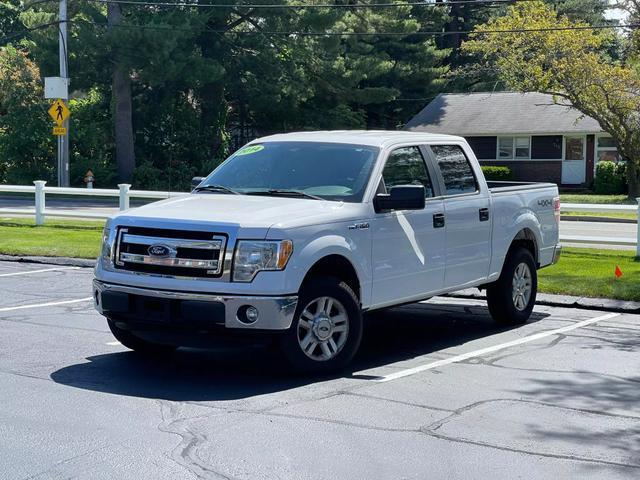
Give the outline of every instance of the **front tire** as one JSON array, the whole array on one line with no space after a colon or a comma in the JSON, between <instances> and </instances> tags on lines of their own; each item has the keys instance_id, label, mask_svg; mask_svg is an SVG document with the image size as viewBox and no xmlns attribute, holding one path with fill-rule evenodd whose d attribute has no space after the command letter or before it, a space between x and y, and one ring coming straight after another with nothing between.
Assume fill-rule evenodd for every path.
<instances>
[{"instance_id":1,"label":"front tire","mask_svg":"<svg viewBox=\"0 0 640 480\"><path fill-rule=\"evenodd\" d=\"M529 319L536 301L537 291L537 274L535 261L530 251L522 247L515 247L508 255L498 280L487 288L487 300L489 310L494 320L498 323L510 325L523 324Z\"/></svg>"},{"instance_id":2,"label":"front tire","mask_svg":"<svg viewBox=\"0 0 640 480\"><path fill-rule=\"evenodd\" d=\"M315 277L306 282L301 289L298 304L291 327L280 340L280 347L286 359L296 371L311 373L329 373L343 369L350 362L357 351L361 342L363 325L361 310L357 296L347 284L333 277Z\"/></svg>"},{"instance_id":3,"label":"front tire","mask_svg":"<svg viewBox=\"0 0 640 480\"><path fill-rule=\"evenodd\" d=\"M175 351L177 347L150 342L142 339L136 336L132 333L117 326L114 320L108 318L107 321L109 328L116 339L124 346L137 353L147 356L165 356L169 355Z\"/></svg>"}]
</instances>

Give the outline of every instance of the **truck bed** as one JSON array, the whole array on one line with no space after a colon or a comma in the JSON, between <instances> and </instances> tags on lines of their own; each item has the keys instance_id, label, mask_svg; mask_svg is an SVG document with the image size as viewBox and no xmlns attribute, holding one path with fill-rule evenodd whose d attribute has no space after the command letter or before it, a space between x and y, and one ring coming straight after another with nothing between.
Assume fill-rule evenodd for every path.
<instances>
[{"instance_id":1,"label":"truck bed","mask_svg":"<svg viewBox=\"0 0 640 480\"><path fill-rule=\"evenodd\" d=\"M544 182L521 182L499 181L487 181L488 189L493 193L514 192L512 191L529 190L547 188L552 187L556 187L557 185L552 183Z\"/></svg>"}]
</instances>

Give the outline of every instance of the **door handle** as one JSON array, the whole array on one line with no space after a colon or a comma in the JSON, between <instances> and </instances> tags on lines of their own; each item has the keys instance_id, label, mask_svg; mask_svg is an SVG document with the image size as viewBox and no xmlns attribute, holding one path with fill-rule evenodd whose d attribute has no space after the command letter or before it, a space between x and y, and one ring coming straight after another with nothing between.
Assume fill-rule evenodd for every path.
<instances>
[{"instance_id":1,"label":"door handle","mask_svg":"<svg viewBox=\"0 0 640 480\"><path fill-rule=\"evenodd\" d=\"M490 212L488 208L483 208L479 209L479 220L482 222L488 221L490 217Z\"/></svg>"},{"instance_id":2,"label":"door handle","mask_svg":"<svg viewBox=\"0 0 640 480\"><path fill-rule=\"evenodd\" d=\"M438 213L433 215L433 228L443 228L445 225L445 215L442 213Z\"/></svg>"}]
</instances>

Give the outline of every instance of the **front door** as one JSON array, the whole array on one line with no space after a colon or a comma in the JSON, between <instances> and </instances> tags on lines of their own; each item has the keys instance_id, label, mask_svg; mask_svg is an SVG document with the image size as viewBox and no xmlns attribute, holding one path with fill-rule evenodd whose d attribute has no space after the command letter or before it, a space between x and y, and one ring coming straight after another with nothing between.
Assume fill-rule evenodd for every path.
<instances>
[{"instance_id":1,"label":"front door","mask_svg":"<svg viewBox=\"0 0 640 480\"><path fill-rule=\"evenodd\" d=\"M423 210L399 211L378 213L372 221L373 304L377 307L414 300L443 288L445 259L444 253L445 243L444 223L439 220L444 213L442 199L436 199L432 182L419 147L402 147L390 153L385 166L378 193L386 193L392 187L398 185L420 184L425 186L426 194L426 205Z\"/></svg>"},{"instance_id":2,"label":"front door","mask_svg":"<svg viewBox=\"0 0 640 480\"><path fill-rule=\"evenodd\" d=\"M463 286L470 283L477 283L486 279L488 275L491 253L492 214L490 210L490 202L487 192L482 192L470 162L460 145L431 145L431 149L443 186L446 232L446 271L444 285L447 289Z\"/></svg>"},{"instance_id":3,"label":"front door","mask_svg":"<svg viewBox=\"0 0 640 480\"><path fill-rule=\"evenodd\" d=\"M562 164L562 184L571 185L583 184L586 180L586 167L585 144L585 136L564 136L564 158Z\"/></svg>"}]
</instances>

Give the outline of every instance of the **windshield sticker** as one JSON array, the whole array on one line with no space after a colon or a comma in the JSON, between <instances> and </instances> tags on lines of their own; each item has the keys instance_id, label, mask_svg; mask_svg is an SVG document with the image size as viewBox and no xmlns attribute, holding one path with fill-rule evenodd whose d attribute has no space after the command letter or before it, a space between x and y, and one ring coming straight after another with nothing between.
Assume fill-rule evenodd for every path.
<instances>
[{"instance_id":1,"label":"windshield sticker","mask_svg":"<svg viewBox=\"0 0 640 480\"><path fill-rule=\"evenodd\" d=\"M258 152L264 149L264 145L254 145L242 149L235 154L236 156L253 154Z\"/></svg>"}]
</instances>

